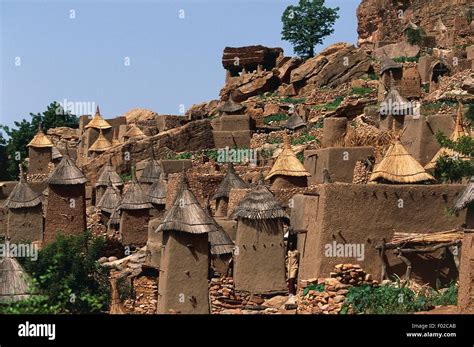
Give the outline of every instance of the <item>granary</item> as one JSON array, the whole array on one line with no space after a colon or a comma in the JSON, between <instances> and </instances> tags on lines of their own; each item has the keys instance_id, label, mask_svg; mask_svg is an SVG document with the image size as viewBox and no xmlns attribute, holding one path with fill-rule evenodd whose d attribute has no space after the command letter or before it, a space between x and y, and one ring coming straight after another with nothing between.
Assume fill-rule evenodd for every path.
<instances>
[{"instance_id":1,"label":"granary","mask_svg":"<svg viewBox=\"0 0 474 347\"><path fill-rule=\"evenodd\" d=\"M396 86L400 86L403 75L403 65L394 61L395 60L385 57L381 61L381 65L379 75L380 73L379 96L379 101L383 101L383 95L385 94L386 90L390 88L392 79L393 77L393 84Z\"/></svg>"},{"instance_id":2,"label":"granary","mask_svg":"<svg viewBox=\"0 0 474 347\"><path fill-rule=\"evenodd\" d=\"M90 154L93 158L110 149L112 146L111 142L103 135L102 129L100 129L99 134L99 136L89 149Z\"/></svg>"},{"instance_id":3,"label":"granary","mask_svg":"<svg viewBox=\"0 0 474 347\"><path fill-rule=\"evenodd\" d=\"M81 117L80 130L84 130L81 136L81 146L78 150L78 158L80 163L83 158L88 158L90 153L95 153L93 152L88 152L91 147L97 140L102 132L103 137L105 137L110 144L112 140L112 126L102 116L100 112L99 106L97 106L96 112L94 116L91 120L86 116ZM84 118L84 122L88 120L88 122L82 129L82 118ZM103 144L103 139L99 144Z\"/></svg>"},{"instance_id":4,"label":"granary","mask_svg":"<svg viewBox=\"0 0 474 347\"><path fill-rule=\"evenodd\" d=\"M307 127L306 126L306 122L300 117L298 113L294 112L288 119L285 125L285 128L291 131L293 131Z\"/></svg>"},{"instance_id":5,"label":"granary","mask_svg":"<svg viewBox=\"0 0 474 347\"><path fill-rule=\"evenodd\" d=\"M56 146L53 146L52 149L52 162L56 165L60 162L62 158L62 154L61 153Z\"/></svg>"},{"instance_id":6,"label":"granary","mask_svg":"<svg viewBox=\"0 0 474 347\"><path fill-rule=\"evenodd\" d=\"M222 227L216 224L216 231L208 233L209 239L211 259L211 266L215 274L224 275L228 275L231 261L235 246L234 243L229 236Z\"/></svg>"},{"instance_id":7,"label":"granary","mask_svg":"<svg viewBox=\"0 0 474 347\"><path fill-rule=\"evenodd\" d=\"M460 138L464 136L470 137L471 135L464 121L463 112L463 107L461 102L459 102L459 105L454 129L450 137L450 141L456 141ZM437 160L441 157L445 156L458 158L462 160L469 160L469 156L465 156L451 149L447 148L441 148L432 159L425 167L426 170L433 170L436 168Z\"/></svg>"},{"instance_id":8,"label":"granary","mask_svg":"<svg viewBox=\"0 0 474 347\"><path fill-rule=\"evenodd\" d=\"M410 155L400 141L400 137L396 136L380 163L376 166L370 177L369 182L402 184L423 183L432 182L436 180L427 172L425 170L417 160Z\"/></svg>"},{"instance_id":9,"label":"granary","mask_svg":"<svg viewBox=\"0 0 474 347\"><path fill-rule=\"evenodd\" d=\"M95 185L96 191L96 201L99 202L103 194L104 194L109 182L115 187L121 190L123 189L123 180L115 170L112 164L110 156L107 163L104 167Z\"/></svg>"},{"instance_id":10,"label":"granary","mask_svg":"<svg viewBox=\"0 0 474 347\"><path fill-rule=\"evenodd\" d=\"M125 142L129 140L138 140L146 137L146 136L143 132L136 124L132 124L132 125L124 135L124 140Z\"/></svg>"},{"instance_id":11,"label":"granary","mask_svg":"<svg viewBox=\"0 0 474 347\"><path fill-rule=\"evenodd\" d=\"M41 192L37 192L33 191L23 176L23 173L20 165L20 174L19 181L3 205L8 209L7 218L7 234L11 242L18 242L22 241L26 242L43 241L43 224L42 196Z\"/></svg>"},{"instance_id":12,"label":"granary","mask_svg":"<svg viewBox=\"0 0 474 347\"><path fill-rule=\"evenodd\" d=\"M158 181L163 171L163 170L158 160L155 159L154 154L152 148L152 154L151 158L147 163L139 179L139 182L143 190L147 193L152 184Z\"/></svg>"},{"instance_id":13,"label":"granary","mask_svg":"<svg viewBox=\"0 0 474 347\"><path fill-rule=\"evenodd\" d=\"M270 180L273 189L278 189L298 187L307 187L307 177L310 175L303 165L296 156L291 147L288 136L285 133L284 139L283 150L278 156L269 174L267 175L266 180Z\"/></svg>"},{"instance_id":14,"label":"granary","mask_svg":"<svg viewBox=\"0 0 474 347\"><path fill-rule=\"evenodd\" d=\"M109 221L110 217L116 208L119 204L121 198L121 194L119 189L109 181L109 182L104 194L101 197L97 204L97 208L101 211L102 216L102 220L105 224Z\"/></svg>"},{"instance_id":15,"label":"granary","mask_svg":"<svg viewBox=\"0 0 474 347\"><path fill-rule=\"evenodd\" d=\"M150 217L150 213L149 211L152 207L147 196L136 179L135 170L132 170L133 177L131 182L123 196L119 206L120 214L120 232L122 239L122 244L134 246L142 246L146 244L148 231L148 224Z\"/></svg>"},{"instance_id":16,"label":"granary","mask_svg":"<svg viewBox=\"0 0 474 347\"><path fill-rule=\"evenodd\" d=\"M81 171L70 158L66 150L66 154L64 154L62 160L47 179L48 187L48 193L44 239L44 245L56 239L57 234L61 233L70 235L79 234L85 231L87 227L86 220L85 185L87 180Z\"/></svg>"},{"instance_id":17,"label":"granary","mask_svg":"<svg viewBox=\"0 0 474 347\"><path fill-rule=\"evenodd\" d=\"M229 163L227 173L218 187L217 190L212 199L216 201L216 209L215 216L220 217L227 216L230 190L234 188L237 189L248 188L248 184L240 178L240 176L236 173L234 168L233 163Z\"/></svg>"},{"instance_id":18,"label":"granary","mask_svg":"<svg viewBox=\"0 0 474 347\"><path fill-rule=\"evenodd\" d=\"M258 294L282 292L286 288L285 265L284 224L288 222L289 218L283 207L276 199L272 193L264 184L263 176L261 176L256 187L250 190L239 203L233 213L233 218L237 219L236 247L234 253L234 281L236 290Z\"/></svg>"},{"instance_id":19,"label":"granary","mask_svg":"<svg viewBox=\"0 0 474 347\"><path fill-rule=\"evenodd\" d=\"M52 154L53 144L49 139L43 132L41 128L41 124L39 122L37 133L27 146L29 150L29 157L28 174L48 174L49 164L52 160Z\"/></svg>"},{"instance_id":20,"label":"granary","mask_svg":"<svg viewBox=\"0 0 474 347\"><path fill-rule=\"evenodd\" d=\"M208 277L209 273L209 248L208 233L216 232L216 225L206 210L200 206L196 197L189 187L185 172L183 172L183 178L177 194L171 207L156 231L163 233L163 245L160 272L158 306L157 313L208 314L209 310Z\"/></svg>"},{"instance_id":21,"label":"granary","mask_svg":"<svg viewBox=\"0 0 474 347\"><path fill-rule=\"evenodd\" d=\"M419 98L422 96L421 91L421 78L417 66L408 66L403 68L403 75L400 88L401 94L403 97L411 99L415 98Z\"/></svg>"},{"instance_id":22,"label":"granary","mask_svg":"<svg viewBox=\"0 0 474 347\"><path fill-rule=\"evenodd\" d=\"M223 115L240 115L241 113L245 108L245 106L240 103L238 103L234 101L232 96L232 92L229 92L228 99L222 105L218 106L217 110L222 113L220 114Z\"/></svg>"},{"instance_id":23,"label":"granary","mask_svg":"<svg viewBox=\"0 0 474 347\"><path fill-rule=\"evenodd\" d=\"M14 257L7 256L0 259L0 303L4 303L15 302L27 299L31 297L29 278L25 271Z\"/></svg>"},{"instance_id":24,"label":"granary","mask_svg":"<svg viewBox=\"0 0 474 347\"><path fill-rule=\"evenodd\" d=\"M411 107L411 103L404 97L400 93L396 87L394 81L393 77L391 72L391 80L390 89L383 101L380 105L380 122L381 128L390 129L399 129L403 128L405 116L413 113Z\"/></svg>"},{"instance_id":25,"label":"granary","mask_svg":"<svg viewBox=\"0 0 474 347\"><path fill-rule=\"evenodd\" d=\"M457 213L467 208L465 227L469 229L474 229L474 204L472 203L474 200L474 175L470 180L467 186L458 197L454 203L453 210Z\"/></svg>"},{"instance_id":26,"label":"granary","mask_svg":"<svg viewBox=\"0 0 474 347\"><path fill-rule=\"evenodd\" d=\"M168 184L165 173L161 173L159 179L154 182L149 188L147 192L147 195L151 204L153 205L154 209L150 210L151 216L157 218L162 217L165 209L167 192Z\"/></svg>"}]
</instances>

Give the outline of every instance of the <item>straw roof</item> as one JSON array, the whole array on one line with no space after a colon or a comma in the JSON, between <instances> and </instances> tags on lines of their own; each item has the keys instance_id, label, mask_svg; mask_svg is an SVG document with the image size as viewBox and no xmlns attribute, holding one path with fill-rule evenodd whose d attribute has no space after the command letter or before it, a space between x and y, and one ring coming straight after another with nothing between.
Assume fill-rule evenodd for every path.
<instances>
[{"instance_id":1,"label":"straw roof","mask_svg":"<svg viewBox=\"0 0 474 347\"><path fill-rule=\"evenodd\" d=\"M109 182L110 182L115 186L123 186L123 181L112 165L111 158L109 158L107 163L104 167L100 176L95 185L96 187L103 186L108 186Z\"/></svg>"},{"instance_id":2,"label":"straw roof","mask_svg":"<svg viewBox=\"0 0 474 347\"><path fill-rule=\"evenodd\" d=\"M52 160L54 160L62 158L63 156L56 146L53 146L52 149Z\"/></svg>"},{"instance_id":3,"label":"straw roof","mask_svg":"<svg viewBox=\"0 0 474 347\"><path fill-rule=\"evenodd\" d=\"M443 32L447 31L447 28L440 17L435 25L432 31Z\"/></svg>"},{"instance_id":4,"label":"straw roof","mask_svg":"<svg viewBox=\"0 0 474 347\"><path fill-rule=\"evenodd\" d=\"M100 131L99 135L97 139L91 146L88 151L100 152L104 152L111 148L113 146L112 145L108 139L103 135L102 130L101 128Z\"/></svg>"},{"instance_id":5,"label":"straw roof","mask_svg":"<svg viewBox=\"0 0 474 347\"><path fill-rule=\"evenodd\" d=\"M426 172L419 162L412 156L408 152L402 144L398 136L392 144L391 144L382 160L375 168L368 181L373 182L383 180L394 183L403 183L407 184L412 183L417 183L436 180L430 174Z\"/></svg>"},{"instance_id":6,"label":"straw roof","mask_svg":"<svg viewBox=\"0 0 474 347\"><path fill-rule=\"evenodd\" d=\"M464 136L471 136L470 132L463 119L463 107L461 102L459 102L459 105L455 125L453 132L450 137L450 140L455 141ZM425 169L430 170L434 169L436 166L438 158L445 156L452 157L456 157L462 160L470 160L469 156L463 155L449 148L440 148L432 159L425 167Z\"/></svg>"},{"instance_id":7,"label":"straw roof","mask_svg":"<svg viewBox=\"0 0 474 347\"><path fill-rule=\"evenodd\" d=\"M0 258L0 302L12 302L26 299L30 297L29 284L29 277L15 258L11 257Z\"/></svg>"},{"instance_id":8,"label":"straw roof","mask_svg":"<svg viewBox=\"0 0 474 347\"><path fill-rule=\"evenodd\" d=\"M456 199L454 203L453 211L458 212L464 209L474 201L474 175L470 180L468 185Z\"/></svg>"},{"instance_id":9,"label":"straw roof","mask_svg":"<svg viewBox=\"0 0 474 347\"><path fill-rule=\"evenodd\" d=\"M216 223L216 231L208 233L208 235L210 246L210 252L212 255L216 255L229 254L233 253L234 246L234 242L232 240L222 227Z\"/></svg>"},{"instance_id":10,"label":"straw roof","mask_svg":"<svg viewBox=\"0 0 474 347\"><path fill-rule=\"evenodd\" d=\"M34 207L42 203L42 193L33 191L29 185L24 179L22 171L20 169L20 177L19 181L14 188L6 200L4 206L10 209L23 208Z\"/></svg>"},{"instance_id":11,"label":"straw roof","mask_svg":"<svg viewBox=\"0 0 474 347\"><path fill-rule=\"evenodd\" d=\"M404 31L406 31L408 29L417 30L420 28L414 23L410 20L409 21L406 25L405 24Z\"/></svg>"},{"instance_id":12,"label":"straw roof","mask_svg":"<svg viewBox=\"0 0 474 347\"><path fill-rule=\"evenodd\" d=\"M235 102L232 97L232 93L229 93L229 96L227 101L223 104L218 107L218 111L225 113L233 113L241 110L245 108L246 107L239 103L237 103Z\"/></svg>"},{"instance_id":13,"label":"straw roof","mask_svg":"<svg viewBox=\"0 0 474 347\"><path fill-rule=\"evenodd\" d=\"M116 205L116 207L111 214L108 222L108 226L115 225L119 225L120 223L120 201L117 207Z\"/></svg>"},{"instance_id":14,"label":"straw roof","mask_svg":"<svg viewBox=\"0 0 474 347\"><path fill-rule=\"evenodd\" d=\"M195 195L190 189L185 172L183 172L183 176L181 184L171 207L160 224L157 229L158 232L167 231L176 231L194 234L200 234L214 232L217 230L215 222L205 209L201 207Z\"/></svg>"},{"instance_id":15,"label":"straw roof","mask_svg":"<svg viewBox=\"0 0 474 347\"><path fill-rule=\"evenodd\" d=\"M381 62L380 75L381 75L386 71L392 69L402 69L402 64L398 63L396 63L393 59L386 57Z\"/></svg>"},{"instance_id":16,"label":"straw roof","mask_svg":"<svg viewBox=\"0 0 474 347\"><path fill-rule=\"evenodd\" d=\"M276 160L270 172L266 178L267 180L276 175L289 176L295 176L299 177L306 176L310 176L309 172L305 169L303 164L301 163L292 149L287 135L285 133L284 140L283 149Z\"/></svg>"},{"instance_id":17,"label":"straw roof","mask_svg":"<svg viewBox=\"0 0 474 347\"><path fill-rule=\"evenodd\" d=\"M124 136L128 138L129 138L141 137L139 138L146 137L146 136L142 131L136 124L132 124L132 125L128 131L126 132Z\"/></svg>"},{"instance_id":18,"label":"straw roof","mask_svg":"<svg viewBox=\"0 0 474 347\"><path fill-rule=\"evenodd\" d=\"M131 183L126 192L124 193L121 201L119 207L120 210L132 210L149 209L153 207L150 203L147 196L136 179L135 172L133 169L133 174L132 172L133 177Z\"/></svg>"},{"instance_id":19,"label":"straw roof","mask_svg":"<svg viewBox=\"0 0 474 347\"><path fill-rule=\"evenodd\" d=\"M161 175L163 171L161 166L159 162L153 158L152 157L147 163L145 167L139 180L140 183L153 183L159 180L160 176Z\"/></svg>"},{"instance_id":20,"label":"straw roof","mask_svg":"<svg viewBox=\"0 0 474 347\"><path fill-rule=\"evenodd\" d=\"M60 162L56 167L47 180L47 184L60 185L70 185L83 184L87 182L87 180L80 169L78 168L70 158L69 155L65 154Z\"/></svg>"},{"instance_id":21,"label":"straw roof","mask_svg":"<svg viewBox=\"0 0 474 347\"><path fill-rule=\"evenodd\" d=\"M90 128L101 129L108 129L112 127L106 120L104 120L100 113L99 106L97 106L96 112L94 116L90 122L85 126L86 129Z\"/></svg>"},{"instance_id":22,"label":"straw roof","mask_svg":"<svg viewBox=\"0 0 474 347\"><path fill-rule=\"evenodd\" d=\"M225 197L228 198L231 189L235 188L239 189L244 188L248 188L248 184L242 179L238 175L235 171L235 169L232 163L229 163L227 172L224 178L218 187L217 190L212 199L213 200Z\"/></svg>"},{"instance_id":23,"label":"straw roof","mask_svg":"<svg viewBox=\"0 0 474 347\"><path fill-rule=\"evenodd\" d=\"M52 143L49 139L43 132L41 126L40 122L38 125L38 130L36 134L33 138L28 144L27 147L42 148L48 148L53 147Z\"/></svg>"},{"instance_id":24,"label":"straw roof","mask_svg":"<svg viewBox=\"0 0 474 347\"><path fill-rule=\"evenodd\" d=\"M105 192L102 196L100 200L97 204L97 208L108 213L112 214L120 202L120 198L121 198L119 189L115 187L109 182L109 184Z\"/></svg>"},{"instance_id":25,"label":"straw roof","mask_svg":"<svg viewBox=\"0 0 474 347\"><path fill-rule=\"evenodd\" d=\"M151 203L159 205L163 205L166 204L166 200L168 184L167 180L162 177L153 183L150 187L147 194Z\"/></svg>"},{"instance_id":26,"label":"straw roof","mask_svg":"<svg viewBox=\"0 0 474 347\"><path fill-rule=\"evenodd\" d=\"M387 104L388 105L404 105L408 103L408 100L401 95L396 87L394 83L393 73L390 70L390 89L385 98L383 102Z\"/></svg>"},{"instance_id":27,"label":"straw roof","mask_svg":"<svg viewBox=\"0 0 474 347\"><path fill-rule=\"evenodd\" d=\"M284 208L276 199L273 194L264 184L263 176L261 175L257 186L249 191L239 203L232 214L233 219L241 218L257 220L272 219L283 218L288 222L289 218Z\"/></svg>"},{"instance_id":28,"label":"straw roof","mask_svg":"<svg viewBox=\"0 0 474 347\"><path fill-rule=\"evenodd\" d=\"M302 127L306 126L306 122L296 113L293 113L288 119L285 125L285 128L292 130L295 130Z\"/></svg>"}]
</instances>

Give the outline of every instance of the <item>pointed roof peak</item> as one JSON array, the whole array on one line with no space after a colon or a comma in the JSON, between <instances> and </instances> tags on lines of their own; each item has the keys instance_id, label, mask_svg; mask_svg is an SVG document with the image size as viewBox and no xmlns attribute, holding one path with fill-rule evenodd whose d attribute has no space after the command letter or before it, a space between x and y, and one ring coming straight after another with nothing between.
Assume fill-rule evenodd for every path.
<instances>
[{"instance_id":1,"label":"pointed roof peak","mask_svg":"<svg viewBox=\"0 0 474 347\"><path fill-rule=\"evenodd\" d=\"M23 170L20 163L20 169L19 180L10 194L6 200L4 204L8 209L23 208L34 207L40 204L43 200L42 193L33 191L32 189L25 179L23 174Z\"/></svg>"},{"instance_id":2,"label":"pointed roof peak","mask_svg":"<svg viewBox=\"0 0 474 347\"><path fill-rule=\"evenodd\" d=\"M42 122L38 122L38 127L36 135L33 138L28 144L27 147L42 148L54 147L52 143L42 130L41 123Z\"/></svg>"},{"instance_id":3,"label":"pointed roof peak","mask_svg":"<svg viewBox=\"0 0 474 347\"><path fill-rule=\"evenodd\" d=\"M113 127L101 116L99 107L97 104L96 112L94 116L90 122L84 127L87 129L91 128L100 129L109 129Z\"/></svg>"},{"instance_id":4,"label":"pointed roof peak","mask_svg":"<svg viewBox=\"0 0 474 347\"><path fill-rule=\"evenodd\" d=\"M283 149L277 158L270 172L265 179L267 180L276 175L287 176L294 176L298 177L305 176L307 177L311 175L309 173L304 166L297 157L291 146L288 135L284 132L284 140Z\"/></svg>"},{"instance_id":5,"label":"pointed roof peak","mask_svg":"<svg viewBox=\"0 0 474 347\"><path fill-rule=\"evenodd\" d=\"M86 178L82 172L70 158L69 156L67 144L66 145L66 152L60 162L55 168L47 180L47 184L58 185L70 185L83 184L87 182Z\"/></svg>"},{"instance_id":6,"label":"pointed roof peak","mask_svg":"<svg viewBox=\"0 0 474 347\"><path fill-rule=\"evenodd\" d=\"M112 145L108 139L103 135L102 130L103 129L99 129L99 135L95 142L93 143L89 149L89 151L102 152L104 152L112 147Z\"/></svg>"}]
</instances>

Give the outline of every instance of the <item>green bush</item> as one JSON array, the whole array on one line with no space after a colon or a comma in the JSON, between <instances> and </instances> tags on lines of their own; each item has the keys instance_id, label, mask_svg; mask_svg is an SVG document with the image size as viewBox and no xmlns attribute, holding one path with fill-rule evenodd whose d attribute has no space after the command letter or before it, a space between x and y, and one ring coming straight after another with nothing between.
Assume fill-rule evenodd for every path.
<instances>
[{"instance_id":1,"label":"green bush","mask_svg":"<svg viewBox=\"0 0 474 347\"><path fill-rule=\"evenodd\" d=\"M311 141L317 140L315 136L312 135L307 132L303 132L305 133L301 133L298 137L293 139L291 142L292 145L298 145L307 143Z\"/></svg>"},{"instance_id":2,"label":"green bush","mask_svg":"<svg viewBox=\"0 0 474 347\"><path fill-rule=\"evenodd\" d=\"M282 98L281 97L280 102L283 103L300 104L305 102L306 100L306 98L293 98L289 97L287 98Z\"/></svg>"},{"instance_id":3,"label":"green bush","mask_svg":"<svg viewBox=\"0 0 474 347\"><path fill-rule=\"evenodd\" d=\"M278 114L271 115L264 118L264 124L267 125L268 125L273 122L280 122L288 120L288 115L284 113L276 113Z\"/></svg>"},{"instance_id":4,"label":"green bush","mask_svg":"<svg viewBox=\"0 0 474 347\"><path fill-rule=\"evenodd\" d=\"M418 62L419 58L418 54L417 56L413 57L407 57L403 56L399 57L395 57L393 60L398 63L413 62Z\"/></svg>"},{"instance_id":5,"label":"green bush","mask_svg":"<svg viewBox=\"0 0 474 347\"><path fill-rule=\"evenodd\" d=\"M167 159L172 160L184 160L191 159L193 155L193 153L189 152L183 152L185 153L181 153L172 155L168 155L167 158Z\"/></svg>"},{"instance_id":6,"label":"green bush","mask_svg":"<svg viewBox=\"0 0 474 347\"><path fill-rule=\"evenodd\" d=\"M356 95L365 96L370 94L374 91L372 88L358 87L353 87L351 93Z\"/></svg>"},{"instance_id":7,"label":"green bush","mask_svg":"<svg viewBox=\"0 0 474 347\"><path fill-rule=\"evenodd\" d=\"M420 45L423 41L424 37L426 36L425 31L421 28L416 29L408 28L405 32L405 35L407 39L407 42L411 44L412 45Z\"/></svg>"},{"instance_id":8,"label":"green bush","mask_svg":"<svg viewBox=\"0 0 474 347\"><path fill-rule=\"evenodd\" d=\"M337 109L344 99L344 97L340 96L338 96L331 102L321 105L317 105L313 106L313 109L317 110L334 111Z\"/></svg>"}]
</instances>

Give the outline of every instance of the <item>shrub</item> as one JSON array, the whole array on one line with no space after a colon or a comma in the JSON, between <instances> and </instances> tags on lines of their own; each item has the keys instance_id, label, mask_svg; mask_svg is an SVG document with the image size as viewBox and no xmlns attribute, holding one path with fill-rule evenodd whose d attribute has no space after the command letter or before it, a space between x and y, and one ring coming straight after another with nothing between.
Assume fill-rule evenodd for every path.
<instances>
[{"instance_id":1,"label":"shrub","mask_svg":"<svg viewBox=\"0 0 474 347\"><path fill-rule=\"evenodd\" d=\"M425 31L421 28L416 29L408 28L405 32L405 35L407 39L407 42L411 44L412 45L418 45L422 43L425 36L426 36Z\"/></svg>"},{"instance_id":2,"label":"shrub","mask_svg":"<svg viewBox=\"0 0 474 347\"><path fill-rule=\"evenodd\" d=\"M284 113L276 113L278 114L271 115L264 118L264 124L267 125L268 125L273 122L279 122L288 120L288 115Z\"/></svg>"},{"instance_id":3,"label":"shrub","mask_svg":"<svg viewBox=\"0 0 474 347\"><path fill-rule=\"evenodd\" d=\"M286 103L297 104L304 103L306 100L306 98L293 98L290 97L286 98L281 98L280 101L282 103Z\"/></svg>"},{"instance_id":4,"label":"shrub","mask_svg":"<svg viewBox=\"0 0 474 347\"><path fill-rule=\"evenodd\" d=\"M360 87L353 87L351 93L356 95L365 96L370 94L374 91L372 88Z\"/></svg>"},{"instance_id":5,"label":"shrub","mask_svg":"<svg viewBox=\"0 0 474 347\"><path fill-rule=\"evenodd\" d=\"M338 96L331 102L321 105L317 105L313 106L313 109L318 110L323 109L321 110L329 111L333 111L337 109L344 99L344 97L340 96Z\"/></svg>"},{"instance_id":6,"label":"shrub","mask_svg":"<svg viewBox=\"0 0 474 347\"><path fill-rule=\"evenodd\" d=\"M315 136L312 135L307 132L304 132L296 138L291 141L291 144L294 145L304 144L311 141L316 140L317 140Z\"/></svg>"}]
</instances>

